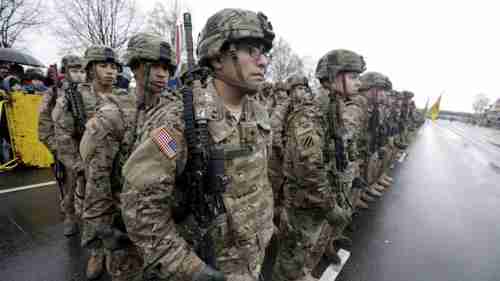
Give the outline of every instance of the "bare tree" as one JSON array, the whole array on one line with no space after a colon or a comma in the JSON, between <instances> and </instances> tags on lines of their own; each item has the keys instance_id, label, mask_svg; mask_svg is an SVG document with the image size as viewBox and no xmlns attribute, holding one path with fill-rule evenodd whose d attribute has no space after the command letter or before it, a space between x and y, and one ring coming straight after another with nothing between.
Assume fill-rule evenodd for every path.
<instances>
[{"instance_id":1,"label":"bare tree","mask_svg":"<svg viewBox=\"0 0 500 281\"><path fill-rule=\"evenodd\" d=\"M22 33L35 29L45 22L42 16L42 0L0 0L0 46L4 48L10 48L22 37Z\"/></svg>"},{"instance_id":2,"label":"bare tree","mask_svg":"<svg viewBox=\"0 0 500 281\"><path fill-rule=\"evenodd\" d=\"M314 92L320 88L320 84L318 79L316 79L315 75L315 71L317 63L313 58L309 56L306 56L301 59L303 63L303 73L308 79L309 84L311 88Z\"/></svg>"},{"instance_id":3,"label":"bare tree","mask_svg":"<svg viewBox=\"0 0 500 281\"><path fill-rule=\"evenodd\" d=\"M277 81L282 81L286 80L289 76L297 74L305 75L304 70L304 64L302 60L292 49L290 45L287 41L280 37L274 42L272 49L270 53L271 61L268 71L268 75L272 80Z\"/></svg>"},{"instance_id":4,"label":"bare tree","mask_svg":"<svg viewBox=\"0 0 500 281\"><path fill-rule=\"evenodd\" d=\"M118 51L125 45L130 35L138 31L140 25L138 11L135 0L66 0L62 1L58 0L54 0L54 5L61 20L53 25L54 34L60 41L65 49L73 51L80 51L94 44L108 46Z\"/></svg>"},{"instance_id":5,"label":"bare tree","mask_svg":"<svg viewBox=\"0 0 500 281\"><path fill-rule=\"evenodd\" d=\"M175 39L176 25L179 20L182 16L181 11L181 4L179 0L168 2L167 6L161 2L156 2L155 6L148 15L147 26L148 31L168 40L173 47L175 44Z\"/></svg>"},{"instance_id":6,"label":"bare tree","mask_svg":"<svg viewBox=\"0 0 500 281\"><path fill-rule=\"evenodd\" d=\"M474 101L472 106L475 113L479 115L485 113L486 109L487 109L490 102L490 98L483 93L479 93L474 97Z\"/></svg>"}]
</instances>

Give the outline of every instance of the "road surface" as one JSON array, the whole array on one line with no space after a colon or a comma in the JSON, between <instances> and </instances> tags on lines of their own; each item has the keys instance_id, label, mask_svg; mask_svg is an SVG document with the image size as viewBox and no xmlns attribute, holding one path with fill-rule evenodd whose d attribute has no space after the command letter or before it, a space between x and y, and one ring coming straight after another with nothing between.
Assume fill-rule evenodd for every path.
<instances>
[{"instance_id":1,"label":"road surface","mask_svg":"<svg viewBox=\"0 0 500 281\"><path fill-rule=\"evenodd\" d=\"M354 244L350 250L350 256L336 280L346 281L367 281L474 280L487 281L500 280L500 224L498 224L500 209L500 132L471 126L456 122L441 121L434 124L428 123L422 127L413 143L408 149L408 157L393 169L394 186L367 211L355 218ZM62 235L62 224L58 206L58 194L49 170L23 170L0 175L0 281L76 281L85 280L84 273L86 254L79 246L79 237L68 239ZM16 192L14 188L33 185L29 189ZM35 186L47 182L46 186ZM109 280L105 275L101 280Z\"/></svg>"}]
</instances>

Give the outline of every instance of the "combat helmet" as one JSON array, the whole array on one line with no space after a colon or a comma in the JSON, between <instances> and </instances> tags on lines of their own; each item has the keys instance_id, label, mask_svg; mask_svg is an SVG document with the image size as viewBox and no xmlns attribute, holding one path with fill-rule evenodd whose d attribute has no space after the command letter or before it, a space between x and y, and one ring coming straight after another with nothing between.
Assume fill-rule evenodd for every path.
<instances>
[{"instance_id":1,"label":"combat helmet","mask_svg":"<svg viewBox=\"0 0 500 281\"><path fill-rule=\"evenodd\" d=\"M169 43L165 42L161 37L147 33L138 33L130 38L124 58L125 65L130 66L141 61L153 62L160 61L167 63L171 75L175 72L175 54Z\"/></svg>"},{"instance_id":2,"label":"combat helmet","mask_svg":"<svg viewBox=\"0 0 500 281\"><path fill-rule=\"evenodd\" d=\"M80 67L83 65L83 61L81 57L74 55L67 55L63 57L61 61L61 73L64 74L65 74L68 68L75 67Z\"/></svg>"},{"instance_id":3,"label":"combat helmet","mask_svg":"<svg viewBox=\"0 0 500 281\"><path fill-rule=\"evenodd\" d=\"M413 98L414 97L414 93L410 91L404 90L406 91L402 91L401 93L404 99L408 99L409 100Z\"/></svg>"},{"instance_id":4,"label":"combat helmet","mask_svg":"<svg viewBox=\"0 0 500 281\"><path fill-rule=\"evenodd\" d=\"M337 50L333 50L324 55L319 61L317 66L315 75L320 81L325 80L333 81L338 74L342 72L352 72L361 73L366 70L366 65L364 60L362 56L350 50L339 49Z\"/></svg>"},{"instance_id":5,"label":"combat helmet","mask_svg":"<svg viewBox=\"0 0 500 281\"><path fill-rule=\"evenodd\" d=\"M84 59L83 67L86 71L90 64L94 62L100 62L115 63L118 67L120 73L121 69L121 64L115 52L112 48L106 46L98 45L93 45L86 49L83 60Z\"/></svg>"},{"instance_id":6,"label":"combat helmet","mask_svg":"<svg viewBox=\"0 0 500 281\"><path fill-rule=\"evenodd\" d=\"M217 57L220 55L221 48L227 44L244 39L255 39L260 40L263 44L266 52L272 48L272 43L275 36L271 24L263 13L256 13L252 11L240 9L223 9L209 18L205 26L201 32L198 39L197 52L200 66L207 66L209 59Z\"/></svg>"},{"instance_id":7,"label":"combat helmet","mask_svg":"<svg viewBox=\"0 0 500 281\"><path fill-rule=\"evenodd\" d=\"M302 85L308 87L309 87L308 81L307 77L306 77L302 75L293 75L287 79L287 86L289 90L291 90L296 86Z\"/></svg>"},{"instance_id":8,"label":"combat helmet","mask_svg":"<svg viewBox=\"0 0 500 281\"><path fill-rule=\"evenodd\" d=\"M382 89L388 91L388 92L392 90L392 83L389 78L385 75L381 73L377 72L368 72L364 74L363 74L360 79L361 81L361 85L360 90L365 91L375 88Z\"/></svg>"}]
</instances>

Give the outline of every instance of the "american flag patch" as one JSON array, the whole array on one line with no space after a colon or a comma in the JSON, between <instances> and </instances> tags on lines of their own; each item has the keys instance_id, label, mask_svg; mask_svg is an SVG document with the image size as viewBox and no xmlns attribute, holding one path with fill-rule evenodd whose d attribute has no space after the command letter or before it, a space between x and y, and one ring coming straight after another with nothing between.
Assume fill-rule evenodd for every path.
<instances>
[{"instance_id":1,"label":"american flag patch","mask_svg":"<svg viewBox=\"0 0 500 281\"><path fill-rule=\"evenodd\" d=\"M176 155L177 143L174 137L171 136L171 135L166 128L159 128L153 132L152 140L158 145L160 149L168 158L172 158Z\"/></svg>"}]
</instances>

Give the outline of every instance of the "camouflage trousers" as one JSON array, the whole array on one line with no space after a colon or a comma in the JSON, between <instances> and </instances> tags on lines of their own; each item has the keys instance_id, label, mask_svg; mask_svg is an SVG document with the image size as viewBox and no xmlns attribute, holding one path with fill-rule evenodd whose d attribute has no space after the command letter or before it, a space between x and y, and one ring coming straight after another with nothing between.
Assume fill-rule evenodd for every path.
<instances>
[{"instance_id":1,"label":"camouflage trousers","mask_svg":"<svg viewBox=\"0 0 500 281\"><path fill-rule=\"evenodd\" d=\"M368 162L366 172L366 180L369 186L370 186L375 183L378 179L380 174L379 173L381 169L382 163L380 160L377 152L371 154L367 161Z\"/></svg>"},{"instance_id":2,"label":"camouflage trousers","mask_svg":"<svg viewBox=\"0 0 500 281\"><path fill-rule=\"evenodd\" d=\"M74 192L74 203L75 213L78 218L81 218L83 214L84 205L85 191L85 178L81 176L76 178L76 180Z\"/></svg>"},{"instance_id":3,"label":"camouflage trousers","mask_svg":"<svg viewBox=\"0 0 500 281\"><path fill-rule=\"evenodd\" d=\"M323 217L325 215L320 211L312 209L302 209L300 210L287 210L289 224L287 231L281 234L280 240L280 244L273 270L272 280L280 281L301 280L313 270L319 262L325 251L328 245L329 239L333 229Z\"/></svg>"},{"instance_id":4,"label":"camouflage trousers","mask_svg":"<svg viewBox=\"0 0 500 281\"><path fill-rule=\"evenodd\" d=\"M401 144L407 145L409 140L409 131L407 126L406 125L400 133L399 138L400 145Z\"/></svg>"},{"instance_id":5,"label":"camouflage trousers","mask_svg":"<svg viewBox=\"0 0 500 281\"><path fill-rule=\"evenodd\" d=\"M382 148L384 151L384 157L382 160L382 168L381 174L385 173L389 170L391 165L395 159L396 153L396 148L394 145L394 139L390 136L388 143Z\"/></svg>"},{"instance_id":6,"label":"camouflage trousers","mask_svg":"<svg viewBox=\"0 0 500 281\"><path fill-rule=\"evenodd\" d=\"M65 216L70 218L72 219L76 219L75 216L75 178L74 173L71 173L71 171L66 172L64 178L62 185L62 189L64 194L63 198L61 202L61 208Z\"/></svg>"},{"instance_id":7,"label":"camouflage trousers","mask_svg":"<svg viewBox=\"0 0 500 281\"><path fill-rule=\"evenodd\" d=\"M143 260L141 255L136 246L135 246L130 242L126 247L116 250L112 251L104 248L105 257L106 261L105 263L107 271L112 278L110 279L113 281L119 281L140 280L142 273Z\"/></svg>"},{"instance_id":8,"label":"camouflage trousers","mask_svg":"<svg viewBox=\"0 0 500 281\"><path fill-rule=\"evenodd\" d=\"M357 167L355 162L349 162L346 169L342 173L338 173L338 181L340 185L339 189L336 195L337 200L337 204L341 207L352 211L352 203L351 199L352 189L352 182L354 179L356 171L357 173L356 167Z\"/></svg>"}]
</instances>

